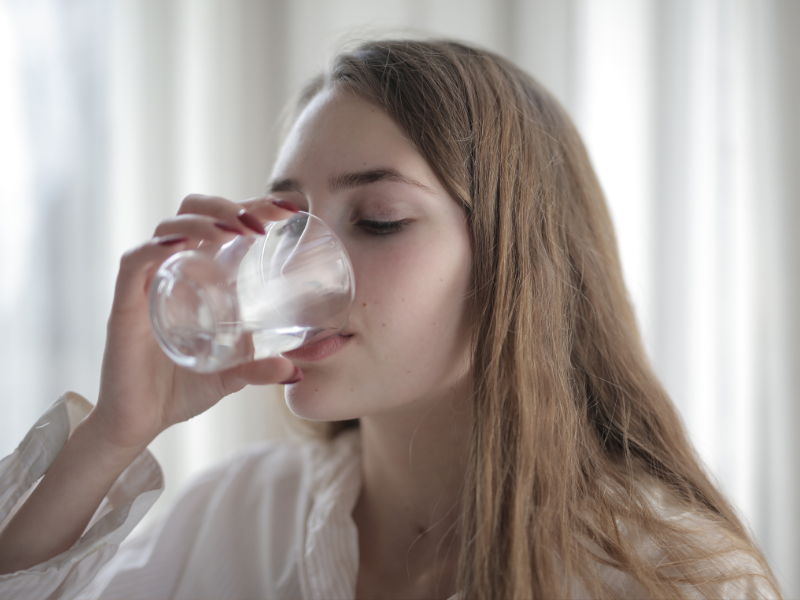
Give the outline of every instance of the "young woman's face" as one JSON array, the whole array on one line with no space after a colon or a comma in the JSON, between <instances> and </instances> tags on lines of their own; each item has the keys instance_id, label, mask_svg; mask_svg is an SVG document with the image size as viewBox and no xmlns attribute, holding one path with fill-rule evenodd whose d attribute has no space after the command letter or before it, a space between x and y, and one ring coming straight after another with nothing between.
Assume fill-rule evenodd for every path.
<instances>
[{"instance_id":1,"label":"young woman's face","mask_svg":"<svg viewBox=\"0 0 800 600\"><path fill-rule=\"evenodd\" d=\"M275 167L271 189L273 196L288 200L323 219L341 238L352 260L357 286L352 314L339 339L321 345L320 352L287 353L306 374L301 382L287 387L287 400L294 414L312 420L339 420L361 417L402 407L425 409L432 402L451 396L468 385L470 347L467 296L470 287L471 251L467 222L463 210L444 189L425 160L386 113L344 89L321 92L305 109L293 127Z\"/></svg>"}]
</instances>

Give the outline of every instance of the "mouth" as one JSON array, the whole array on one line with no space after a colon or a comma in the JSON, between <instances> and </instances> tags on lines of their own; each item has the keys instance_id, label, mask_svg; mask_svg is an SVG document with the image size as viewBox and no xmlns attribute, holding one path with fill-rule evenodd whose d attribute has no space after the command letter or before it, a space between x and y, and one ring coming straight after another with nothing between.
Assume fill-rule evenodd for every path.
<instances>
[{"instance_id":1,"label":"mouth","mask_svg":"<svg viewBox=\"0 0 800 600\"><path fill-rule=\"evenodd\" d=\"M283 353L282 356L291 360L308 361L308 362L321 360L333 354L338 351L347 344L352 335L338 334L316 343Z\"/></svg>"}]
</instances>

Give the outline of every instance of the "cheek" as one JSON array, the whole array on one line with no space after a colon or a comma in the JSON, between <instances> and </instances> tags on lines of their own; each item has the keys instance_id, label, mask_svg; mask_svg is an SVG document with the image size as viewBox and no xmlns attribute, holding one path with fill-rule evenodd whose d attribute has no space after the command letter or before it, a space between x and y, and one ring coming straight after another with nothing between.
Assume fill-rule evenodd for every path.
<instances>
[{"instance_id":1,"label":"cheek","mask_svg":"<svg viewBox=\"0 0 800 600\"><path fill-rule=\"evenodd\" d=\"M405 244L392 252L368 254L360 265L360 278L364 283L356 298L359 319L363 328L363 341L370 349L375 359L405 372L427 366L442 368L460 348L458 338L463 328L464 301L469 283L469 249L455 244L418 244Z\"/></svg>"},{"instance_id":2,"label":"cheek","mask_svg":"<svg viewBox=\"0 0 800 600\"><path fill-rule=\"evenodd\" d=\"M351 249L351 256L356 276L356 298L349 326L356 335L350 347L327 364L309 368L303 382L287 389L287 401L294 414L311 419L336 420L360 417L418 400L432 399L452 392L455 382L464 377L469 363L469 332L466 303L471 267L470 247L467 241L450 238L447 242L435 236L433 240L420 238L369 248Z\"/></svg>"}]
</instances>

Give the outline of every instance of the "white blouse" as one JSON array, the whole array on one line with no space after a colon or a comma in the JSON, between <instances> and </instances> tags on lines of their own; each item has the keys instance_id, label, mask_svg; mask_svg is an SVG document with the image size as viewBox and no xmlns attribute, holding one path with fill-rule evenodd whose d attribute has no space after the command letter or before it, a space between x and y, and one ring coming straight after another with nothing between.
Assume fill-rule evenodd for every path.
<instances>
[{"instance_id":1,"label":"white blouse","mask_svg":"<svg viewBox=\"0 0 800 600\"><path fill-rule=\"evenodd\" d=\"M66 552L27 570L0 576L0 598L9 600L19 598L302 598L317 599L354 598L359 563L357 530L351 515L361 488L360 436L357 430L342 433L332 442L274 442L255 446L193 480L158 525L129 540L125 539L160 495L164 485L161 469L151 454L145 450L127 469L113 486L82 537ZM4 525L53 462L77 423L91 411L91 405L77 394L67 393L54 403L29 432L14 453L0 461L0 528ZM720 596L731 598L760 598L768 596L758 579L728 583ZM635 596L633 584L623 573L609 569L608 578L623 596Z\"/></svg>"}]
</instances>

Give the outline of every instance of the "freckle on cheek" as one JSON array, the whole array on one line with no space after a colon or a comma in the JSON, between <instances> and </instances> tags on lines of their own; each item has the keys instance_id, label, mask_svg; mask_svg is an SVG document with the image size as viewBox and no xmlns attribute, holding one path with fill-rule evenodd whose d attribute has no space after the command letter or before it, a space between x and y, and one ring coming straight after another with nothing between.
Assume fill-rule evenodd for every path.
<instances>
[{"instance_id":1,"label":"freckle on cheek","mask_svg":"<svg viewBox=\"0 0 800 600\"><path fill-rule=\"evenodd\" d=\"M362 306L365 307L368 305L365 303L363 303Z\"/></svg>"}]
</instances>

